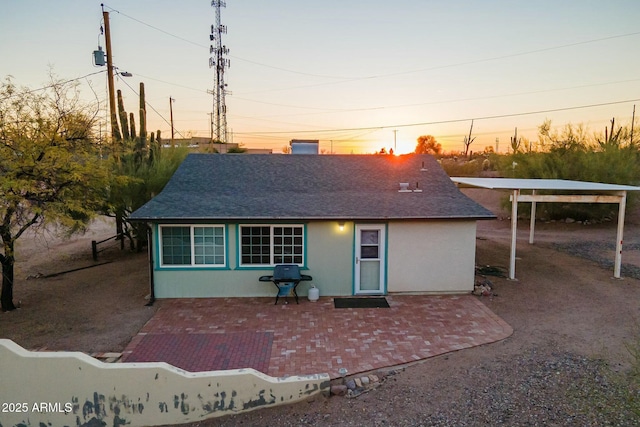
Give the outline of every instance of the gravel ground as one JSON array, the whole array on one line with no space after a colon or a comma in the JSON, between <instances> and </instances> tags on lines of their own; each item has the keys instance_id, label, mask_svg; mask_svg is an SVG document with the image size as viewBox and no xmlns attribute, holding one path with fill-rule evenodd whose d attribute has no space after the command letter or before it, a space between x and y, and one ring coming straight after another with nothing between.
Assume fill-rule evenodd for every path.
<instances>
[{"instance_id":1,"label":"gravel ground","mask_svg":"<svg viewBox=\"0 0 640 427\"><path fill-rule=\"evenodd\" d=\"M450 368L447 376L433 381L426 379L424 384L416 384L414 366L387 376L382 386L356 398L334 397L328 399L318 398L290 407L267 409L254 413L211 420L190 426L301 426L305 425L340 426L393 426L402 427L425 426L639 426L640 394L635 390L635 406L628 399L632 392L625 389L625 381L620 374L613 373L603 361L569 353L556 353L531 349L514 358L501 358L489 364L461 369Z\"/></svg>"},{"instance_id":2,"label":"gravel ground","mask_svg":"<svg viewBox=\"0 0 640 427\"><path fill-rule=\"evenodd\" d=\"M572 242L554 243L550 246L554 249L560 251L592 261L604 268L609 269L613 269L614 263L612 258L603 257L603 253L615 254L615 244L598 241L570 241ZM623 262L621 265L621 274L626 277L632 277L640 280L640 266ZM624 242L624 251L640 251L640 243L630 243Z\"/></svg>"},{"instance_id":3,"label":"gravel ground","mask_svg":"<svg viewBox=\"0 0 640 427\"><path fill-rule=\"evenodd\" d=\"M510 361L503 361L491 367L474 367L468 371L467 378L480 387L464 387L459 397L421 419L415 418L404 425L449 426L505 425L514 426L540 426L544 425L575 426L613 425L624 426L639 425L631 405L626 400L623 383L616 380L603 362L568 353L546 354L533 350Z\"/></svg>"}]
</instances>

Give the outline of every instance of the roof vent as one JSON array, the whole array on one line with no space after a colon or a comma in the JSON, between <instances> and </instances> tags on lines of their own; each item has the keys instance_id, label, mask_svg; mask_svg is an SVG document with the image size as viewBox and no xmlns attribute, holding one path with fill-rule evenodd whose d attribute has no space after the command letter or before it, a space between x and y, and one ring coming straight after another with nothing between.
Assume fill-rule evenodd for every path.
<instances>
[{"instance_id":1,"label":"roof vent","mask_svg":"<svg viewBox=\"0 0 640 427\"><path fill-rule=\"evenodd\" d=\"M400 182L402 183L399 183L400 188L399 192L411 192L413 191L409 189L409 183L405 182Z\"/></svg>"},{"instance_id":2,"label":"roof vent","mask_svg":"<svg viewBox=\"0 0 640 427\"><path fill-rule=\"evenodd\" d=\"M412 191L415 192L422 192L422 189L419 188L419 182L416 182L416 188Z\"/></svg>"},{"instance_id":3,"label":"roof vent","mask_svg":"<svg viewBox=\"0 0 640 427\"><path fill-rule=\"evenodd\" d=\"M429 169L425 168L425 164L424 161L422 161L422 165L420 171L429 171L427 170Z\"/></svg>"}]
</instances>

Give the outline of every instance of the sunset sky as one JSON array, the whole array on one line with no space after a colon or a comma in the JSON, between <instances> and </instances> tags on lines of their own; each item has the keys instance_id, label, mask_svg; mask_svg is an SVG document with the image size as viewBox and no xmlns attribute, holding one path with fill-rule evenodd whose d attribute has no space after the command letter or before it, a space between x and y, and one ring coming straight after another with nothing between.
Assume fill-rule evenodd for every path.
<instances>
[{"instance_id":1,"label":"sunset sky","mask_svg":"<svg viewBox=\"0 0 640 427\"><path fill-rule=\"evenodd\" d=\"M374 0L362 1L228 0L221 17L229 32L223 42L230 50L231 67L226 72L228 121L233 141L251 148L271 148L278 153L292 139L320 139L322 150L340 153L368 153L393 147L395 129L397 152L413 151L418 135L433 134L446 150L463 150L462 142L474 118L472 150L482 151L488 145L505 152L516 126L520 135L536 140L537 126L549 118L555 126L583 123L593 132L602 131L614 116L618 124L630 124L634 104L640 104L640 2L636 0L494 1ZM146 85L148 130L161 129L165 138L170 134L168 98L172 97L177 136L209 136L212 104L213 69L209 69L209 33L216 16L209 0L112 0L104 4L110 15L114 61L119 70L131 72L134 77L116 79L116 87L124 92L127 111L137 108L137 91L140 80ZM99 1L79 0L37 1L3 1L0 19L0 77L12 75L16 84L37 88L47 85L50 66L60 79L78 79L84 99L99 99L101 108L106 111L106 72L92 64L92 51L106 44L100 32L102 13Z\"/></svg>"}]
</instances>

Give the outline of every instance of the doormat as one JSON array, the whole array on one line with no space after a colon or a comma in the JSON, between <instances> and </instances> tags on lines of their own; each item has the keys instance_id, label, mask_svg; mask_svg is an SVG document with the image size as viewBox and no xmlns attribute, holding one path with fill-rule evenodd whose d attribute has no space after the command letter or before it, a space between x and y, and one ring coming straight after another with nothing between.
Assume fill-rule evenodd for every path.
<instances>
[{"instance_id":1,"label":"doormat","mask_svg":"<svg viewBox=\"0 0 640 427\"><path fill-rule=\"evenodd\" d=\"M380 297L378 298L334 298L334 304L335 308L390 308L390 307L385 297Z\"/></svg>"}]
</instances>

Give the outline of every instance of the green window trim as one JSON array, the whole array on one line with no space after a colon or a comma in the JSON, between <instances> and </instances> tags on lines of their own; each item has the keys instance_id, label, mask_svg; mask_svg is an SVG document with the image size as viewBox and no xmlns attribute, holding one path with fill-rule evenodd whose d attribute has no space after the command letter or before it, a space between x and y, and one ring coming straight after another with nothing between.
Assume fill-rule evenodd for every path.
<instances>
[{"instance_id":1,"label":"green window trim","mask_svg":"<svg viewBox=\"0 0 640 427\"><path fill-rule=\"evenodd\" d=\"M174 225L158 225L158 267L172 269L226 268L228 263L227 256L227 231L225 225L213 224L178 224Z\"/></svg>"},{"instance_id":2,"label":"green window trim","mask_svg":"<svg viewBox=\"0 0 640 427\"><path fill-rule=\"evenodd\" d=\"M306 234L304 224L239 224L237 229L238 245L238 268L248 268L271 267L278 264L296 264L303 268L306 264Z\"/></svg>"}]
</instances>

